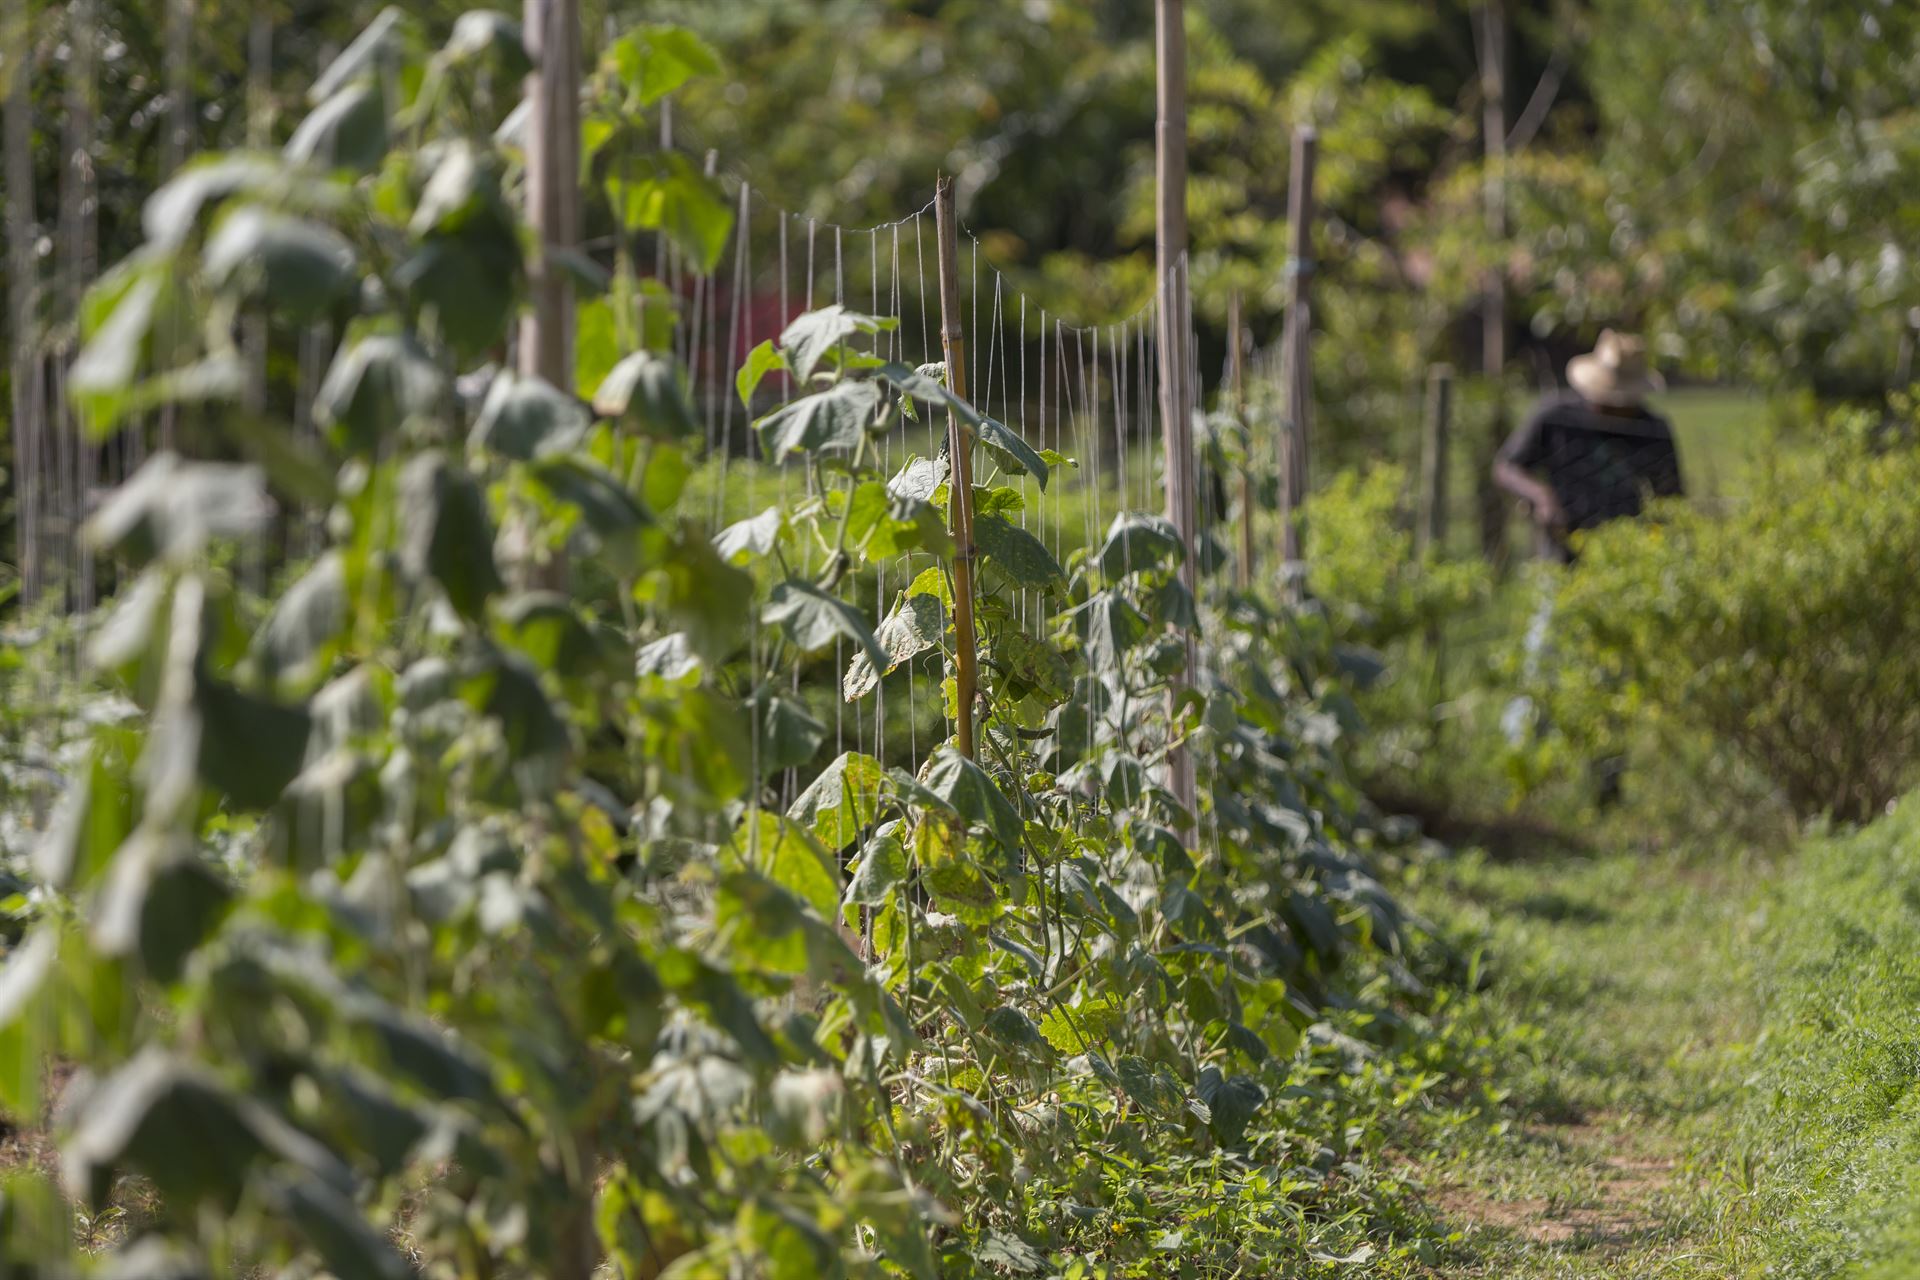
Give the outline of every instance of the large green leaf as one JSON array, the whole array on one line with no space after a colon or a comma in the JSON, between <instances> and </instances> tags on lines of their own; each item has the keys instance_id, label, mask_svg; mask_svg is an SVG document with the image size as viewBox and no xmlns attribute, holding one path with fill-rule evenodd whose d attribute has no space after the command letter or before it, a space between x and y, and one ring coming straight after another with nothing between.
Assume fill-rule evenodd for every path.
<instances>
[{"instance_id":1,"label":"large green leaf","mask_svg":"<svg viewBox=\"0 0 1920 1280\"><path fill-rule=\"evenodd\" d=\"M250 653L256 669L269 684L307 685L322 675L333 653L334 641L344 632L349 608L346 558L335 550L324 554L299 580L286 590L252 640Z\"/></svg>"},{"instance_id":2,"label":"large green leaf","mask_svg":"<svg viewBox=\"0 0 1920 1280\"><path fill-rule=\"evenodd\" d=\"M268 153L226 152L194 160L180 169L146 201L142 213L142 230L153 247L169 251L180 248L192 238L202 213L231 196L244 192L283 203L292 190L312 194L311 177L292 174L280 158Z\"/></svg>"},{"instance_id":3,"label":"large green leaf","mask_svg":"<svg viewBox=\"0 0 1920 1280\"><path fill-rule=\"evenodd\" d=\"M372 452L391 441L408 419L427 419L441 412L447 405L449 388L445 375L431 357L410 335L373 334L343 345L317 391L312 410L315 423L325 428L332 428L337 442L360 453Z\"/></svg>"},{"instance_id":4,"label":"large green leaf","mask_svg":"<svg viewBox=\"0 0 1920 1280\"><path fill-rule=\"evenodd\" d=\"M642 434L661 439L676 440L696 435L700 431L678 365L667 357L644 349L628 355L612 368L595 393L592 407L597 414L638 428Z\"/></svg>"},{"instance_id":5,"label":"large green leaf","mask_svg":"<svg viewBox=\"0 0 1920 1280\"><path fill-rule=\"evenodd\" d=\"M878 908L888 903L897 886L905 882L908 872L905 850L897 834L887 828L899 825L890 822L862 846L858 862L846 893L846 903Z\"/></svg>"},{"instance_id":6,"label":"large green leaf","mask_svg":"<svg viewBox=\"0 0 1920 1280\"><path fill-rule=\"evenodd\" d=\"M416 581L437 581L455 610L472 621L484 613L486 599L503 587L492 553L493 535L483 497L471 477L453 467L439 451L427 451L409 459L401 474L398 489L400 530L399 561L402 571Z\"/></svg>"},{"instance_id":7,"label":"large green leaf","mask_svg":"<svg viewBox=\"0 0 1920 1280\"><path fill-rule=\"evenodd\" d=\"M580 445L592 423L587 407L577 399L540 378L503 370L495 376L469 437L469 447L481 448L521 461L573 451Z\"/></svg>"},{"instance_id":8,"label":"large green leaf","mask_svg":"<svg viewBox=\"0 0 1920 1280\"><path fill-rule=\"evenodd\" d=\"M192 710L198 721L197 769L201 780L239 810L261 810L272 804L301 768L312 720L304 708L269 701L200 670L196 674L192 694Z\"/></svg>"},{"instance_id":9,"label":"large green leaf","mask_svg":"<svg viewBox=\"0 0 1920 1280\"><path fill-rule=\"evenodd\" d=\"M1064 583L1065 572L1039 537L997 515L979 515L974 521L974 534L977 547L986 559L1018 587L1045 589Z\"/></svg>"},{"instance_id":10,"label":"large green leaf","mask_svg":"<svg viewBox=\"0 0 1920 1280\"><path fill-rule=\"evenodd\" d=\"M1210 1111L1209 1127L1216 1140L1224 1147L1237 1146L1267 1095L1262 1086L1250 1077L1239 1075L1224 1077L1217 1067L1209 1066L1202 1071L1196 1082L1195 1093Z\"/></svg>"},{"instance_id":11,"label":"large green leaf","mask_svg":"<svg viewBox=\"0 0 1920 1280\"><path fill-rule=\"evenodd\" d=\"M83 304L82 332L86 342L68 370L67 395L86 412L88 430L96 439L110 435L128 414L147 406L185 397L198 356L196 345L200 324L195 297L172 254L149 246L110 271L89 289Z\"/></svg>"},{"instance_id":12,"label":"large green leaf","mask_svg":"<svg viewBox=\"0 0 1920 1280\"><path fill-rule=\"evenodd\" d=\"M1046 487L1050 472L1046 461L1009 427L991 418L982 417L975 428L979 442L1003 469L1015 473L1032 475L1043 491Z\"/></svg>"},{"instance_id":13,"label":"large green leaf","mask_svg":"<svg viewBox=\"0 0 1920 1280\"><path fill-rule=\"evenodd\" d=\"M780 335L779 345L788 367L802 383L809 379L822 360L852 337L859 335L872 335L897 327L898 320L892 317L878 317L855 312L838 303L805 313L793 320Z\"/></svg>"},{"instance_id":14,"label":"large green leaf","mask_svg":"<svg viewBox=\"0 0 1920 1280\"><path fill-rule=\"evenodd\" d=\"M248 1183L253 1163L270 1152L248 1108L208 1073L152 1047L88 1090L61 1151L62 1174L71 1197L89 1203L104 1204L112 1173L122 1168L145 1175L172 1206L180 1212L207 1201L230 1211Z\"/></svg>"},{"instance_id":15,"label":"large green leaf","mask_svg":"<svg viewBox=\"0 0 1920 1280\"><path fill-rule=\"evenodd\" d=\"M828 919L836 912L842 888L836 861L805 827L790 819L763 810L744 818L725 850L726 864L751 870L770 879Z\"/></svg>"},{"instance_id":16,"label":"large green leaf","mask_svg":"<svg viewBox=\"0 0 1920 1280\"><path fill-rule=\"evenodd\" d=\"M717 553L730 564L744 564L770 554L779 545L788 528L784 511L778 506L770 506L758 515L733 523L714 537L713 544Z\"/></svg>"},{"instance_id":17,"label":"large green leaf","mask_svg":"<svg viewBox=\"0 0 1920 1280\"><path fill-rule=\"evenodd\" d=\"M628 231L653 230L664 232L689 256L697 269L710 272L718 265L732 230L735 213L713 184L687 156L674 152L621 166L605 180L605 190L617 219Z\"/></svg>"},{"instance_id":18,"label":"large green leaf","mask_svg":"<svg viewBox=\"0 0 1920 1280\"><path fill-rule=\"evenodd\" d=\"M34 848L32 867L35 875L48 886L76 893L90 884L131 832L137 818L127 756L104 737L93 742L83 768L77 770L46 834Z\"/></svg>"},{"instance_id":19,"label":"large green leaf","mask_svg":"<svg viewBox=\"0 0 1920 1280\"><path fill-rule=\"evenodd\" d=\"M931 503L941 485L946 482L948 471L947 460L943 457L936 458L914 457L888 481L888 491L896 496Z\"/></svg>"},{"instance_id":20,"label":"large green leaf","mask_svg":"<svg viewBox=\"0 0 1920 1280\"><path fill-rule=\"evenodd\" d=\"M719 75L722 68L718 54L699 35L682 27L650 24L633 29L610 46L605 57L640 107L650 106L694 78Z\"/></svg>"},{"instance_id":21,"label":"large green leaf","mask_svg":"<svg viewBox=\"0 0 1920 1280\"><path fill-rule=\"evenodd\" d=\"M1178 530L1166 517L1137 513L1123 513L1116 516L1097 557L1104 576L1113 581L1133 572L1176 564L1185 556Z\"/></svg>"},{"instance_id":22,"label":"large green leaf","mask_svg":"<svg viewBox=\"0 0 1920 1280\"><path fill-rule=\"evenodd\" d=\"M987 829L1006 851L1020 849L1024 828L1019 813L991 777L979 766L950 745L942 745L936 750L923 771L922 780L927 788L949 805L970 825Z\"/></svg>"},{"instance_id":23,"label":"large green leaf","mask_svg":"<svg viewBox=\"0 0 1920 1280\"><path fill-rule=\"evenodd\" d=\"M523 593L506 600L499 609L499 628L501 640L522 654L536 669L552 672L564 679L591 678L597 671L610 671L611 649L581 615L566 595L556 592L539 591Z\"/></svg>"},{"instance_id":24,"label":"large green leaf","mask_svg":"<svg viewBox=\"0 0 1920 1280\"><path fill-rule=\"evenodd\" d=\"M232 292L268 308L291 324L311 323L358 290L357 257L352 245L338 233L315 222L253 204L227 212L209 237L202 259L205 276L214 289Z\"/></svg>"},{"instance_id":25,"label":"large green leaf","mask_svg":"<svg viewBox=\"0 0 1920 1280\"><path fill-rule=\"evenodd\" d=\"M284 152L294 162L314 164L327 169L366 173L378 168L390 144L383 90L377 85L363 82L346 86L313 109L291 135Z\"/></svg>"},{"instance_id":26,"label":"large green leaf","mask_svg":"<svg viewBox=\"0 0 1920 1280\"><path fill-rule=\"evenodd\" d=\"M862 481L849 497L846 527L848 540L859 548L866 561L877 563L892 560L915 550L943 557L953 554L953 542L939 513L927 501L892 489L876 480Z\"/></svg>"},{"instance_id":27,"label":"large green leaf","mask_svg":"<svg viewBox=\"0 0 1920 1280\"><path fill-rule=\"evenodd\" d=\"M393 69L408 55L411 33L407 14L398 7L388 7L379 12L360 33L326 68L309 89L309 101L322 102L348 84L363 78L376 77L384 70Z\"/></svg>"},{"instance_id":28,"label":"large green leaf","mask_svg":"<svg viewBox=\"0 0 1920 1280\"><path fill-rule=\"evenodd\" d=\"M475 9L461 14L455 21L451 32L437 60L448 66L482 65L502 83L516 83L533 69L521 25L505 14L493 10Z\"/></svg>"},{"instance_id":29,"label":"large green leaf","mask_svg":"<svg viewBox=\"0 0 1920 1280\"><path fill-rule=\"evenodd\" d=\"M787 367L785 358L771 339L766 339L754 347L736 375L735 388L744 406L751 409L754 396L760 384L768 373Z\"/></svg>"},{"instance_id":30,"label":"large green leaf","mask_svg":"<svg viewBox=\"0 0 1920 1280\"><path fill-rule=\"evenodd\" d=\"M118 554L137 564L159 559L178 565L197 561L214 538L242 538L258 534L268 523L274 509L266 494L264 471L258 466L183 461L170 451L155 454L136 474L112 494L88 522L86 534L96 548Z\"/></svg>"},{"instance_id":31,"label":"large green leaf","mask_svg":"<svg viewBox=\"0 0 1920 1280\"><path fill-rule=\"evenodd\" d=\"M1090 669L1099 674L1118 673L1122 668L1124 656L1145 637L1148 620L1117 591L1103 591L1095 594L1073 612L1072 616L1081 639L1082 649Z\"/></svg>"},{"instance_id":32,"label":"large green leaf","mask_svg":"<svg viewBox=\"0 0 1920 1280\"><path fill-rule=\"evenodd\" d=\"M693 651L685 634L675 632L642 647L636 655L636 674L642 676L657 676L670 681L684 680L698 675L704 665L698 654Z\"/></svg>"},{"instance_id":33,"label":"large green leaf","mask_svg":"<svg viewBox=\"0 0 1920 1280\"><path fill-rule=\"evenodd\" d=\"M109 867L94 905L92 938L101 954L118 958L138 956L145 975L164 984L178 979L189 955L202 944L223 915L233 895L229 888L196 854L190 843L144 830L122 846Z\"/></svg>"},{"instance_id":34,"label":"large green leaf","mask_svg":"<svg viewBox=\"0 0 1920 1280\"><path fill-rule=\"evenodd\" d=\"M876 632L876 641L886 656L885 664L878 667L864 650L854 656L843 683L844 697L850 701L863 697L877 686L880 678L921 653L939 646L947 628L946 611L940 599L931 593L902 596Z\"/></svg>"},{"instance_id":35,"label":"large green leaf","mask_svg":"<svg viewBox=\"0 0 1920 1280\"><path fill-rule=\"evenodd\" d=\"M548 760L567 754L572 742L568 728L542 686L537 669L516 655L500 654L462 682L461 695L484 714L499 721L508 752L515 763Z\"/></svg>"},{"instance_id":36,"label":"large green leaf","mask_svg":"<svg viewBox=\"0 0 1920 1280\"><path fill-rule=\"evenodd\" d=\"M803 791L788 810L788 817L807 826L829 850L840 850L853 842L877 817L885 774L882 764L874 757L858 752L845 752L834 760Z\"/></svg>"},{"instance_id":37,"label":"large green leaf","mask_svg":"<svg viewBox=\"0 0 1920 1280\"><path fill-rule=\"evenodd\" d=\"M528 474L553 498L574 508L589 528L610 546L619 546L620 540L651 523L646 511L618 477L581 457L543 457L535 461Z\"/></svg>"},{"instance_id":38,"label":"large green leaf","mask_svg":"<svg viewBox=\"0 0 1920 1280\"><path fill-rule=\"evenodd\" d=\"M458 236L471 230L479 234L511 233L511 219L502 202L499 176L493 158L465 140L459 140L446 147L419 197L408 228L415 237Z\"/></svg>"},{"instance_id":39,"label":"large green leaf","mask_svg":"<svg viewBox=\"0 0 1920 1280\"><path fill-rule=\"evenodd\" d=\"M881 399L879 391L871 381L847 381L797 400L763 417L756 424L765 458L778 462L794 452L823 453L853 453L865 436Z\"/></svg>"},{"instance_id":40,"label":"large green leaf","mask_svg":"<svg viewBox=\"0 0 1920 1280\"><path fill-rule=\"evenodd\" d=\"M803 652L814 653L831 646L837 641L847 641L858 647L876 667L885 665L886 659L861 612L809 582L797 579L790 579L775 586L763 611L763 622L783 628L793 644Z\"/></svg>"},{"instance_id":41,"label":"large green leaf","mask_svg":"<svg viewBox=\"0 0 1920 1280\"><path fill-rule=\"evenodd\" d=\"M58 926L44 920L9 950L0 964L0 1108L13 1116L39 1115L44 1073L44 1051L40 1042L38 1013L53 990L47 983L54 976L59 947Z\"/></svg>"},{"instance_id":42,"label":"large green leaf","mask_svg":"<svg viewBox=\"0 0 1920 1280\"><path fill-rule=\"evenodd\" d=\"M482 357L504 339L514 310L522 274L522 258L519 241L510 234L481 228L458 236L434 236L396 270L395 277L412 302L432 322L440 335L462 360Z\"/></svg>"},{"instance_id":43,"label":"large green leaf","mask_svg":"<svg viewBox=\"0 0 1920 1280\"><path fill-rule=\"evenodd\" d=\"M915 369L897 362L880 365L876 373L908 396L947 408L973 431L976 438L1002 468L1013 473L1032 475L1044 492L1050 476L1050 469L1044 456L1033 449L1008 426L982 414L970 404L954 394L925 368Z\"/></svg>"},{"instance_id":44,"label":"large green leaf","mask_svg":"<svg viewBox=\"0 0 1920 1280\"><path fill-rule=\"evenodd\" d=\"M343 1010L357 1033L363 1037L389 1072L403 1079L432 1098L478 1102L496 1108L505 1106L486 1062L455 1035L372 997L356 996L345 1003Z\"/></svg>"},{"instance_id":45,"label":"large green leaf","mask_svg":"<svg viewBox=\"0 0 1920 1280\"><path fill-rule=\"evenodd\" d=\"M763 685L754 695L750 707L758 727L758 752L762 774L806 764L811 761L826 737L827 729L799 701L773 693L769 687Z\"/></svg>"}]
</instances>

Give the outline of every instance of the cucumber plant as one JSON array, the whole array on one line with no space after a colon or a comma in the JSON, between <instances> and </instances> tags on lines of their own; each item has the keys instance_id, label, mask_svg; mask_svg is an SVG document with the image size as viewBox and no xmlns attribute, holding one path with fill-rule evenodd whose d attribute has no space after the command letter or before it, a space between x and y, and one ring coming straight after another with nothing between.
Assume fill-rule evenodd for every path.
<instances>
[{"instance_id":1,"label":"cucumber plant","mask_svg":"<svg viewBox=\"0 0 1920 1280\"><path fill-rule=\"evenodd\" d=\"M96 729L32 867L37 905L0 974L0 1109L39 1115L49 1062L75 1069L59 1095L60 1180L72 1203L97 1207L149 1187L148 1209L103 1274L505 1277L959 1276L1046 1272L1235 1275L1347 1240L1344 1217L1250 1191L1227 1213L1212 1187L1301 1187L1333 1169L1340 1061L1369 1049L1335 1029L1329 1004L1382 1005L1380 974L1415 993L1400 912L1355 854L1356 798L1340 773L1333 664L1310 621L1213 588L1196 601L1176 572L1190 549L1156 516L1120 515L1102 544L1063 563L1018 522L1021 474L1043 487L1072 467L951 394L938 367L909 368L860 348L891 321L834 307L802 316L749 358L738 392L779 369L799 394L755 424L766 457L804 460L824 483L717 532L679 509L699 435L682 372L658 349L658 311L623 250L606 293L582 304L606 333L569 388L495 367L525 284L511 83L527 66L513 22L469 13L435 51L390 10L327 70L286 154L217 156L184 169L148 202L147 244L96 286L75 389L102 428L170 404L218 462L158 454L96 513L89 534L127 575L88 657L129 713ZM874 445L907 414L956 413L994 463L976 493L980 758L942 742L905 768L856 750L822 761L828 731L801 688L861 703L912 667L946 670L955 657L944 457L881 470ZM640 149L639 115L706 62L686 33L648 27L616 42L587 90L590 165L623 231L658 230L710 262L727 212L695 170ZM319 326L338 337L307 434L249 397L237 335L250 319L276 343ZM225 566L300 508L319 509L322 546L259 600ZM59 1235L17 1233L0 1253L25 1274L67 1274ZM884 562L906 583L877 620L846 598L848 575ZM1197 812L1159 784L1159 764L1179 744L1203 759ZM792 770L804 784L783 808L775 780Z\"/></svg>"}]
</instances>

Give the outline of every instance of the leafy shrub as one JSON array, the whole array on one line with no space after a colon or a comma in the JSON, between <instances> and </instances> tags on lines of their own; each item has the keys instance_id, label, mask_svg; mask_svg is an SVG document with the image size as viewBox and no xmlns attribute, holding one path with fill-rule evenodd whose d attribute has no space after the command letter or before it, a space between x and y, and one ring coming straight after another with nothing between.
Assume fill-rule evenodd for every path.
<instances>
[{"instance_id":1,"label":"leafy shrub","mask_svg":"<svg viewBox=\"0 0 1920 1280\"><path fill-rule=\"evenodd\" d=\"M1412 521L1406 507L1407 473L1398 463L1379 463L1364 470L1343 470L1312 497L1306 525L1309 586L1316 597L1330 601L1343 637L1379 648L1425 632L1485 598L1491 579L1482 560L1457 561L1416 555Z\"/></svg>"},{"instance_id":2,"label":"leafy shrub","mask_svg":"<svg viewBox=\"0 0 1920 1280\"><path fill-rule=\"evenodd\" d=\"M1784 464L1761 480L1747 505L1721 518L1670 502L1643 521L1614 523L1587 536L1559 595L1551 696L1555 722L1591 750L1613 749L1629 723L1708 735L1757 770L1796 814L1864 821L1900 793L1920 757L1920 596L1911 585L1920 557L1920 454L1907 447L1883 454L1844 444L1830 456Z\"/></svg>"}]
</instances>

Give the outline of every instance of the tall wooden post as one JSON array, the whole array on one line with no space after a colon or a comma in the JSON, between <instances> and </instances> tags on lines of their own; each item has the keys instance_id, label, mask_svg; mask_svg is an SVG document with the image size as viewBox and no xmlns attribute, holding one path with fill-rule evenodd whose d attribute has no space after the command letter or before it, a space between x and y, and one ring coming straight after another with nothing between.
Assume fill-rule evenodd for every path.
<instances>
[{"instance_id":1,"label":"tall wooden post","mask_svg":"<svg viewBox=\"0 0 1920 1280\"><path fill-rule=\"evenodd\" d=\"M1247 410L1244 380L1244 340L1242 296L1236 288L1230 295L1228 316L1229 364L1228 377L1232 409L1241 424L1244 435L1245 449L1239 480L1240 543L1238 561L1237 584L1242 591L1252 590L1256 552L1254 530L1255 514L1254 435L1251 417Z\"/></svg>"},{"instance_id":2,"label":"tall wooden post","mask_svg":"<svg viewBox=\"0 0 1920 1280\"><path fill-rule=\"evenodd\" d=\"M194 107L192 96L193 34L196 0L166 0L165 11L166 89L166 112L160 152L161 177L168 177L191 157L195 148ZM171 449L177 444L178 409L170 403L159 411L159 441L162 448ZM163 343L172 346L173 311L169 308L162 320Z\"/></svg>"},{"instance_id":3,"label":"tall wooden post","mask_svg":"<svg viewBox=\"0 0 1920 1280\"><path fill-rule=\"evenodd\" d=\"M1194 461L1189 383L1189 345L1185 39L1183 0L1156 0L1157 119L1156 124L1156 241L1158 288L1158 353L1167 514L1186 550L1179 571L1180 581L1197 599L1197 542ZM1191 811L1197 798L1192 760L1183 747L1173 747L1167 756L1166 781L1177 800ZM1187 659L1183 673L1169 680L1170 719L1195 661L1194 637L1190 630L1185 637Z\"/></svg>"},{"instance_id":4,"label":"tall wooden post","mask_svg":"<svg viewBox=\"0 0 1920 1280\"><path fill-rule=\"evenodd\" d=\"M1447 529L1447 480L1453 371L1449 364L1432 364L1428 369L1422 439L1420 512L1417 533L1417 553L1422 559L1439 553L1444 547Z\"/></svg>"},{"instance_id":5,"label":"tall wooden post","mask_svg":"<svg viewBox=\"0 0 1920 1280\"><path fill-rule=\"evenodd\" d=\"M1311 324L1312 230L1316 215L1314 184L1317 150L1317 130L1304 124L1293 129L1289 194L1288 306L1284 342L1286 418L1280 438L1280 499L1284 597L1291 602L1302 598L1304 581L1300 515L1307 493L1309 469L1308 436L1311 405Z\"/></svg>"},{"instance_id":6,"label":"tall wooden post","mask_svg":"<svg viewBox=\"0 0 1920 1280\"><path fill-rule=\"evenodd\" d=\"M529 112L526 133L527 212L537 246L530 281L531 305L521 329L519 360L522 373L541 377L564 390L573 390L573 322L572 289L566 272L552 263L549 249L572 249L578 245L580 224L579 171L580 14L578 0L526 0L524 32L535 68L528 78Z\"/></svg>"},{"instance_id":7,"label":"tall wooden post","mask_svg":"<svg viewBox=\"0 0 1920 1280\"><path fill-rule=\"evenodd\" d=\"M40 591L40 550L37 538L40 430L30 386L37 374L33 318L35 265L33 253L34 192L31 146L31 37L28 0L9 0L0 37L5 40L4 64L7 74L4 128L5 217L8 267L7 341L11 357L11 399L17 562L23 577L23 599L30 604Z\"/></svg>"},{"instance_id":8,"label":"tall wooden post","mask_svg":"<svg viewBox=\"0 0 1920 1280\"><path fill-rule=\"evenodd\" d=\"M1506 171L1507 147L1506 97L1508 17L1505 0L1483 0L1478 12L1479 69L1483 103L1484 166L1483 191L1485 227L1488 241L1497 257L1503 256L1507 231ZM1491 461L1505 433L1506 413L1504 380L1508 323L1505 271L1501 265L1490 266L1483 280L1483 371L1493 398L1493 410L1478 482L1482 550L1491 560L1501 558L1506 539L1506 504L1491 478Z\"/></svg>"},{"instance_id":9,"label":"tall wooden post","mask_svg":"<svg viewBox=\"0 0 1920 1280\"><path fill-rule=\"evenodd\" d=\"M972 499L972 430L951 407L948 414L949 497L949 524L956 546L952 568L954 599L956 705L956 735L959 751L969 758L975 757L974 708L978 685L977 654L973 609L974 545ZM937 180L935 203L942 346L949 390L963 401L968 395L966 339L959 295L957 233L952 178L943 176Z\"/></svg>"}]
</instances>

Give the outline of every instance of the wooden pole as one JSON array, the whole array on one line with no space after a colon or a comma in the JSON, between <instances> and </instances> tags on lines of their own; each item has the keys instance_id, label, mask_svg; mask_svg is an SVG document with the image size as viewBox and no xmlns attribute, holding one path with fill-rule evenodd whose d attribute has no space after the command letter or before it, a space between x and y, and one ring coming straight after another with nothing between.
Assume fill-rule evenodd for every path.
<instances>
[{"instance_id":1,"label":"wooden pole","mask_svg":"<svg viewBox=\"0 0 1920 1280\"><path fill-rule=\"evenodd\" d=\"M1252 590L1256 551L1253 527L1255 514L1254 437L1251 418L1247 411L1244 380L1244 336L1241 292L1236 288L1229 297L1228 324L1229 350L1229 383L1233 412L1240 421L1244 435L1245 449L1239 480L1240 553L1238 559L1237 584L1242 591Z\"/></svg>"},{"instance_id":2,"label":"wooden pole","mask_svg":"<svg viewBox=\"0 0 1920 1280\"><path fill-rule=\"evenodd\" d=\"M10 0L6 7L4 64L7 72L4 130L5 209L8 269L7 338L11 359L11 392L13 468L18 566L22 575L23 603L32 603L40 590L40 551L37 538L40 431L29 383L37 376L33 319L35 266L33 254L34 192L31 146L31 37L28 0Z\"/></svg>"},{"instance_id":3,"label":"wooden pole","mask_svg":"<svg viewBox=\"0 0 1920 1280\"><path fill-rule=\"evenodd\" d=\"M1449 364L1432 364L1428 368L1421 462L1421 494L1417 552L1422 559L1439 553L1444 547L1447 529L1447 479L1453 370Z\"/></svg>"},{"instance_id":4,"label":"wooden pole","mask_svg":"<svg viewBox=\"0 0 1920 1280\"><path fill-rule=\"evenodd\" d=\"M1316 215L1314 188L1318 132L1310 125L1295 126L1292 138L1289 195L1288 305L1284 347L1287 414L1280 440L1280 501L1284 599L1297 602L1303 596L1304 582L1300 513L1307 494L1309 470L1308 437L1311 402L1311 322L1312 230Z\"/></svg>"},{"instance_id":5,"label":"wooden pole","mask_svg":"<svg viewBox=\"0 0 1920 1280\"><path fill-rule=\"evenodd\" d=\"M1484 167L1483 196L1486 235L1495 255L1503 254L1507 228L1506 173L1507 145L1506 100L1508 20L1505 0L1484 0L1478 12L1479 65L1483 104ZM1506 540L1507 505L1491 479L1491 461L1506 431L1504 379L1508 322L1505 271L1497 265L1489 267L1483 280L1483 371L1493 398L1493 410L1478 481L1482 549L1487 558L1497 561L1503 557Z\"/></svg>"},{"instance_id":6,"label":"wooden pole","mask_svg":"<svg viewBox=\"0 0 1920 1280\"><path fill-rule=\"evenodd\" d=\"M1185 550L1179 572L1180 582L1197 598L1197 544L1194 462L1189 384L1188 233L1187 223L1186 80L1183 0L1156 0L1156 245L1159 305L1157 310L1160 405L1163 428L1167 514ZM1169 747L1165 777L1176 799L1191 812L1197 793L1192 762L1184 747ZM1185 637L1187 660L1183 672L1169 679L1170 720L1195 662L1194 637L1190 630Z\"/></svg>"},{"instance_id":7,"label":"wooden pole","mask_svg":"<svg viewBox=\"0 0 1920 1280\"><path fill-rule=\"evenodd\" d=\"M193 36L196 0L167 0L165 11L166 88L166 109L161 148L161 176L163 181L189 159L195 149L194 108L192 96ZM170 403L159 410L160 447L170 450L177 445L178 410ZM173 309L169 308L161 320L164 346L173 346Z\"/></svg>"},{"instance_id":8,"label":"wooden pole","mask_svg":"<svg viewBox=\"0 0 1920 1280\"><path fill-rule=\"evenodd\" d=\"M959 751L970 759L975 757L974 708L978 686L977 649L973 606L975 549L972 501L972 430L956 411L948 408L949 524L956 546L952 567L955 639L956 737ZM937 180L935 202L942 347L949 391L964 401L968 395L966 338L960 301L957 233L952 178L943 176Z\"/></svg>"},{"instance_id":9,"label":"wooden pole","mask_svg":"<svg viewBox=\"0 0 1920 1280\"><path fill-rule=\"evenodd\" d=\"M553 265L549 250L576 248L580 235L579 164L579 55L580 25L579 0L526 0L524 30L535 69L528 78L529 111L526 134L527 210L536 246L530 281L531 306L522 323L519 357L522 373L543 378L562 390L573 390L573 323L572 288L566 272Z\"/></svg>"}]
</instances>

